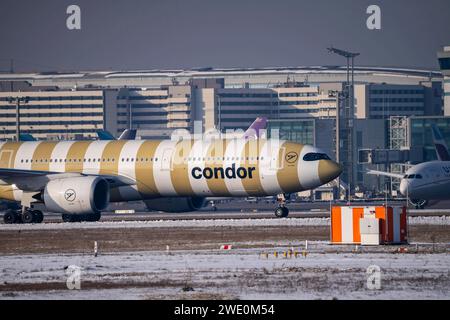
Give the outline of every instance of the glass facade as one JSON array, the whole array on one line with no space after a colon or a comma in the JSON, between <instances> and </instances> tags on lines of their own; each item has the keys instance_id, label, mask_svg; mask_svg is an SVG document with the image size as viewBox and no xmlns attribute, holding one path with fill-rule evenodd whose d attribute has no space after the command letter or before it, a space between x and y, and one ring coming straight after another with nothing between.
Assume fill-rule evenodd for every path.
<instances>
[{"instance_id":1,"label":"glass facade","mask_svg":"<svg viewBox=\"0 0 450 320\"><path fill-rule=\"evenodd\" d=\"M315 124L313 119L309 119L307 120L285 121L280 121L270 120L268 123L268 138L272 137L271 132L272 129L279 130L280 139L287 140L299 143L313 145L315 144L314 133L314 128Z\"/></svg>"},{"instance_id":2,"label":"glass facade","mask_svg":"<svg viewBox=\"0 0 450 320\"><path fill-rule=\"evenodd\" d=\"M423 147L423 161L427 161L436 160L437 158L433 141L432 133L431 124L436 124L439 129L444 137L448 146L450 146L450 117L410 117L410 147Z\"/></svg>"}]
</instances>

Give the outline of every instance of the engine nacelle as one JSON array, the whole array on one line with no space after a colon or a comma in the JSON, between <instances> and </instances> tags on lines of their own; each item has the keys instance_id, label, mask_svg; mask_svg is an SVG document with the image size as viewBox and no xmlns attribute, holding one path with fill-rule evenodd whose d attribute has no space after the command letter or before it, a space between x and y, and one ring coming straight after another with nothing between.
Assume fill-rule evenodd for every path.
<instances>
[{"instance_id":1,"label":"engine nacelle","mask_svg":"<svg viewBox=\"0 0 450 320\"><path fill-rule=\"evenodd\" d=\"M157 211L172 212L184 212L195 211L200 209L206 205L206 201L205 198L199 197L164 197L162 198L158 198L147 200L145 200L145 204L149 210Z\"/></svg>"},{"instance_id":2,"label":"engine nacelle","mask_svg":"<svg viewBox=\"0 0 450 320\"><path fill-rule=\"evenodd\" d=\"M53 212L71 214L82 214L97 213L106 208L109 203L109 186L107 181L99 177L87 176L85 177L79 177L53 180L49 181L44 190L43 195L43 200L48 210Z\"/></svg>"}]
</instances>

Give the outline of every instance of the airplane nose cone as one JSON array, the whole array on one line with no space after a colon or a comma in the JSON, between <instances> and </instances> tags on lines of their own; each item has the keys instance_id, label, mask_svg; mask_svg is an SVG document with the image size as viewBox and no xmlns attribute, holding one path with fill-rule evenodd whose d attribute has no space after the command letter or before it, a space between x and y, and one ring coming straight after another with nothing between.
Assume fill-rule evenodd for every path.
<instances>
[{"instance_id":1,"label":"airplane nose cone","mask_svg":"<svg viewBox=\"0 0 450 320\"><path fill-rule=\"evenodd\" d=\"M342 172L342 166L339 164L331 160L320 160L319 163L319 178L322 183L323 184L327 183L333 180L339 176Z\"/></svg>"},{"instance_id":2,"label":"airplane nose cone","mask_svg":"<svg viewBox=\"0 0 450 320\"><path fill-rule=\"evenodd\" d=\"M408 190L408 182L406 180L402 179L402 181L401 181L399 190L400 192L403 196L407 196Z\"/></svg>"}]
</instances>

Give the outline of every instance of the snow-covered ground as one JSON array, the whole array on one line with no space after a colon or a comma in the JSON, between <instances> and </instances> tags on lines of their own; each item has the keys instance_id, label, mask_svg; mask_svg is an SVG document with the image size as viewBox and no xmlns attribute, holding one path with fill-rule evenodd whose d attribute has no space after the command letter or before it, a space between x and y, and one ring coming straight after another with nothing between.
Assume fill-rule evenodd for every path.
<instances>
[{"instance_id":1,"label":"snow-covered ground","mask_svg":"<svg viewBox=\"0 0 450 320\"><path fill-rule=\"evenodd\" d=\"M233 249L229 251L209 250L165 252L143 252L90 255L17 255L0 257L0 299L177 299L185 298L254 299L442 299L450 299L450 256L445 253L426 254L360 253L325 253L320 250L328 245L324 242L316 242L313 250L305 258L301 255L292 258L274 257L273 249ZM66 288L66 269L70 264L82 267L80 278L81 290L70 290ZM371 290L367 286L368 277L367 268L373 265L380 266L380 289ZM289 248L277 248L281 252ZM182 288L193 288L188 292ZM267 257L261 253L268 253Z\"/></svg>"},{"instance_id":2,"label":"snow-covered ground","mask_svg":"<svg viewBox=\"0 0 450 320\"><path fill-rule=\"evenodd\" d=\"M75 223L54 223L32 224L13 224L15 225L0 224L0 231L5 230L48 230L71 229L128 228L147 228L170 227L244 227L253 226L257 227L272 226L330 226L330 218L298 218L276 219L271 218L269 219L222 219L180 220L162 220L140 221L89 222ZM436 225L450 225L450 216L434 216L430 217L409 217L407 222L411 225L419 224Z\"/></svg>"}]
</instances>

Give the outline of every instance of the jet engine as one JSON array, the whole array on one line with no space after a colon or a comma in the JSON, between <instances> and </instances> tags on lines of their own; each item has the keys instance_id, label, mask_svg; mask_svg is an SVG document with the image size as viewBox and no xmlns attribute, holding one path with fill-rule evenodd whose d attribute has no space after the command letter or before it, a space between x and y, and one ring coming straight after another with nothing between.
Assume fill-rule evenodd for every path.
<instances>
[{"instance_id":1,"label":"jet engine","mask_svg":"<svg viewBox=\"0 0 450 320\"><path fill-rule=\"evenodd\" d=\"M86 214L97 213L106 208L109 203L109 186L107 181L100 177L87 176L83 177L80 177L52 180L48 182L43 192L43 200L45 205L49 211L68 214Z\"/></svg>"},{"instance_id":2,"label":"jet engine","mask_svg":"<svg viewBox=\"0 0 450 320\"><path fill-rule=\"evenodd\" d=\"M200 209L206 205L206 199L201 197L165 197L161 198L157 198L144 201L148 209L153 211L176 212L184 212L195 211Z\"/></svg>"}]
</instances>

